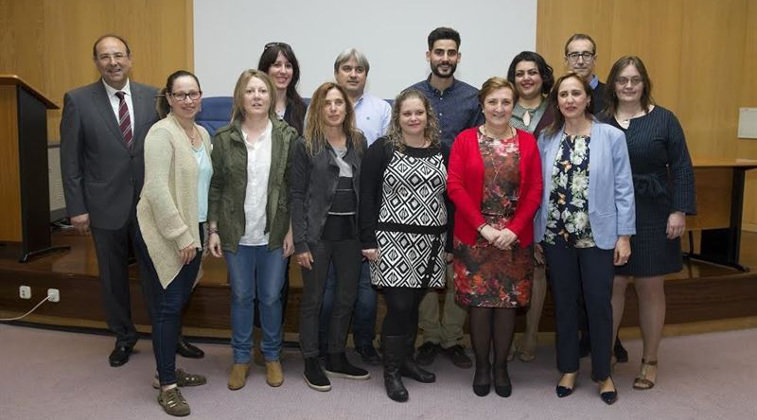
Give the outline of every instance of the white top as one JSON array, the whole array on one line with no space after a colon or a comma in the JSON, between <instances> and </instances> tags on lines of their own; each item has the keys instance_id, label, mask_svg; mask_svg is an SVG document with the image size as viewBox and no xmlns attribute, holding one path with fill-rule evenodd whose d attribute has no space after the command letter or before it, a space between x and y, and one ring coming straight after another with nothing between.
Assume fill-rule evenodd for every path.
<instances>
[{"instance_id":1,"label":"white top","mask_svg":"<svg viewBox=\"0 0 757 420\"><path fill-rule=\"evenodd\" d=\"M128 78L125 85L121 90L115 89L102 80L104 86L114 113L117 125L119 120L119 114L120 100L116 94L117 92L121 91L125 93L124 98L128 107L131 124L132 134L133 136L134 124L134 111L131 92L130 91L130 84Z\"/></svg>"},{"instance_id":2,"label":"white top","mask_svg":"<svg viewBox=\"0 0 757 420\"><path fill-rule=\"evenodd\" d=\"M268 245L269 235L265 232L266 220L267 188L271 163L272 145L272 124L269 120L265 130L259 138L250 140L243 129L242 133L247 149L247 182L244 206L245 218L245 231L239 242L240 245L253 246Z\"/></svg>"}]
</instances>

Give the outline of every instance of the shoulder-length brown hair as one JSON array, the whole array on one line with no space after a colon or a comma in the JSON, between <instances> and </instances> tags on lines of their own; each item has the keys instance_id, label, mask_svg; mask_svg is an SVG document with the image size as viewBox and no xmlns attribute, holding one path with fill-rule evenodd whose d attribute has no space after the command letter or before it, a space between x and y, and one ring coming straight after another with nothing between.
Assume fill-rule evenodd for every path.
<instances>
[{"instance_id":1,"label":"shoulder-length brown hair","mask_svg":"<svg viewBox=\"0 0 757 420\"><path fill-rule=\"evenodd\" d=\"M313 94L310 103L307 114L307 122L304 137L308 153L312 156L320 152L325 146L327 142L325 134L323 111L325 104L325 99L329 91L335 89L340 92L344 100L346 113L345 118L342 124L342 130L347 135L348 141L356 150L360 150L362 144L360 140L363 134L356 128L354 108L345 90L340 86L332 82L326 82L319 86Z\"/></svg>"},{"instance_id":2,"label":"shoulder-length brown hair","mask_svg":"<svg viewBox=\"0 0 757 420\"><path fill-rule=\"evenodd\" d=\"M616 114L619 99L616 92L616 80L624 69L630 65L634 65L642 77L643 89L640 100L641 106L645 113L648 112L649 106L655 104L651 95L652 87L652 83L642 59L637 56L624 56L617 60L613 65L606 80L607 85L604 94L606 103L606 107L602 114L608 117L612 117Z\"/></svg>"},{"instance_id":3,"label":"shoulder-length brown hair","mask_svg":"<svg viewBox=\"0 0 757 420\"><path fill-rule=\"evenodd\" d=\"M592 118L593 103L592 96L592 89L588 81L574 72L568 72L557 79L548 97L548 107L552 107L554 110L554 120L549 126L545 128L543 132L547 135L552 135L561 129L565 123L565 117L560 111L558 105L558 93L562 82L570 78L573 78L579 81L590 101L585 110L585 115L590 118Z\"/></svg>"},{"instance_id":4,"label":"shoulder-length brown hair","mask_svg":"<svg viewBox=\"0 0 757 420\"><path fill-rule=\"evenodd\" d=\"M387 138L394 149L401 151L405 150L405 144L403 138L403 134L399 123L402 104L407 100L413 98L417 98L422 102L427 115L427 122L424 131L424 138L429 141L431 147L437 147L440 145L438 120L435 112L426 96L421 92L415 89L406 89L399 94L395 99L392 109L390 125L387 134Z\"/></svg>"},{"instance_id":5,"label":"shoulder-length brown hair","mask_svg":"<svg viewBox=\"0 0 757 420\"><path fill-rule=\"evenodd\" d=\"M242 72L239 77L236 84L233 95L233 101L231 117L231 122L237 122L241 123L245 119L244 98L247 85L250 79L254 77L264 82L268 90L270 99L268 113L270 119L275 118L275 110L276 90L269 76L264 72L254 69L249 69Z\"/></svg>"}]
</instances>

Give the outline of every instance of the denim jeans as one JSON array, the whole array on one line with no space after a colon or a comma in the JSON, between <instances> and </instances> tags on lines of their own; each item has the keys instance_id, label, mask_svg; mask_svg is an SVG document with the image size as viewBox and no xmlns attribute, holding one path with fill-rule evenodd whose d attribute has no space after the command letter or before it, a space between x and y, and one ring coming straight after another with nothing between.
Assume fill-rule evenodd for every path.
<instances>
[{"instance_id":1,"label":"denim jeans","mask_svg":"<svg viewBox=\"0 0 757 420\"><path fill-rule=\"evenodd\" d=\"M371 283L369 264L367 261L363 261L360 274L356 299L352 314L352 328L354 344L356 348L372 345L375 334L375 330L377 307L377 294ZM330 268L325 288L320 317L319 345L323 354L327 348L328 338L328 327L333 306L336 281L332 264Z\"/></svg>"},{"instance_id":2,"label":"denim jeans","mask_svg":"<svg viewBox=\"0 0 757 420\"><path fill-rule=\"evenodd\" d=\"M135 248L138 258L144 262L140 267L140 276L144 277L142 283L146 304L151 318L153 350L156 362L160 385L169 385L177 382L176 373L176 352L178 337L181 331L181 322L182 310L190 298L200 267L203 252L199 249L194 259L188 264L184 265L176 276L165 289L161 285L139 228L137 228ZM201 225L200 230L201 239L203 235L203 229Z\"/></svg>"},{"instance_id":3,"label":"denim jeans","mask_svg":"<svg viewBox=\"0 0 757 420\"><path fill-rule=\"evenodd\" d=\"M229 273L231 292L231 312L232 344L234 364L250 363L253 341L254 302L257 298L258 303L262 336L261 351L267 361L278 360L282 342L282 302L281 298L286 265L286 261L283 257L283 248L269 250L267 245L255 246L239 245L236 253L225 251L224 253Z\"/></svg>"},{"instance_id":4,"label":"denim jeans","mask_svg":"<svg viewBox=\"0 0 757 420\"><path fill-rule=\"evenodd\" d=\"M304 357L317 357L319 353L319 319L329 267L333 264L336 277L335 304L328 325L328 353L335 353L344 352L346 338L357 291L362 259L360 242L355 239L335 241L322 240L310 248L313 259L312 269L302 269L303 287L303 294L300 306L300 338L301 350Z\"/></svg>"}]
</instances>

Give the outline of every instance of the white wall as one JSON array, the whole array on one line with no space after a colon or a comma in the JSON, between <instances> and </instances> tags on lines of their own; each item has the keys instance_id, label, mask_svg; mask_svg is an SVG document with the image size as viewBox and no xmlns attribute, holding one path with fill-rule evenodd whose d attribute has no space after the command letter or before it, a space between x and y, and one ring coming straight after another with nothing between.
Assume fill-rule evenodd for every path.
<instances>
[{"instance_id":1,"label":"white wall","mask_svg":"<svg viewBox=\"0 0 757 420\"><path fill-rule=\"evenodd\" d=\"M237 78L244 69L256 67L264 45L272 41L283 41L291 44L300 63L301 73L299 92L304 97L310 97L319 84L333 79L333 61L339 53L349 47L361 48L371 63L367 90L380 97L392 98L402 89L428 76L430 70L425 58L428 32L439 26L449 26L460 32L462 57L454 77L478 87L490 76L505 76L512 57L521 50L535 50L537 0L422 0L380 0L364 1L331 0L327 2L314 0L265 1L237 0L194 0L195 70L201 81L205 96L230 96Z\"/></svg>"}]
</instances>

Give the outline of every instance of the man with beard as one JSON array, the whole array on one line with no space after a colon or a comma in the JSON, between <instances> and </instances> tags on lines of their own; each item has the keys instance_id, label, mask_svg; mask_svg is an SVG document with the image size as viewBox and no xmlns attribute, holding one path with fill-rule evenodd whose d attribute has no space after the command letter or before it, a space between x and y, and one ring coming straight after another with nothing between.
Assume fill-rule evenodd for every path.
<instances>
[{"instance_id":1,"label":"man with beard","mask_svg":"<svg viewBox=\"0 0 757 420\"><path fill-rule=\"evenodd\" d=\"M461 58L459 50L460 34L452 28L440 27L433 30L428 37L428 49L426 57L430 64L431 73L426 80L414 84L411 88L419 90L428 98L437 114L441 141L450 148L456 136L463 130L483 123L483 115L480 108L477 89L453 77L456 67ZM473 365L461 344L466 311L455 302L451 266L447 266L447 286L443 316L440 323L439 314L439 296L435 293L428 293L422 301L419 310L419 327L423 329L424 342L418 350L417 360L418 364L427 365L431 364L440 350L450 358L453 364L461 368L469 368Z\"/></svg>"}]
</instances>

